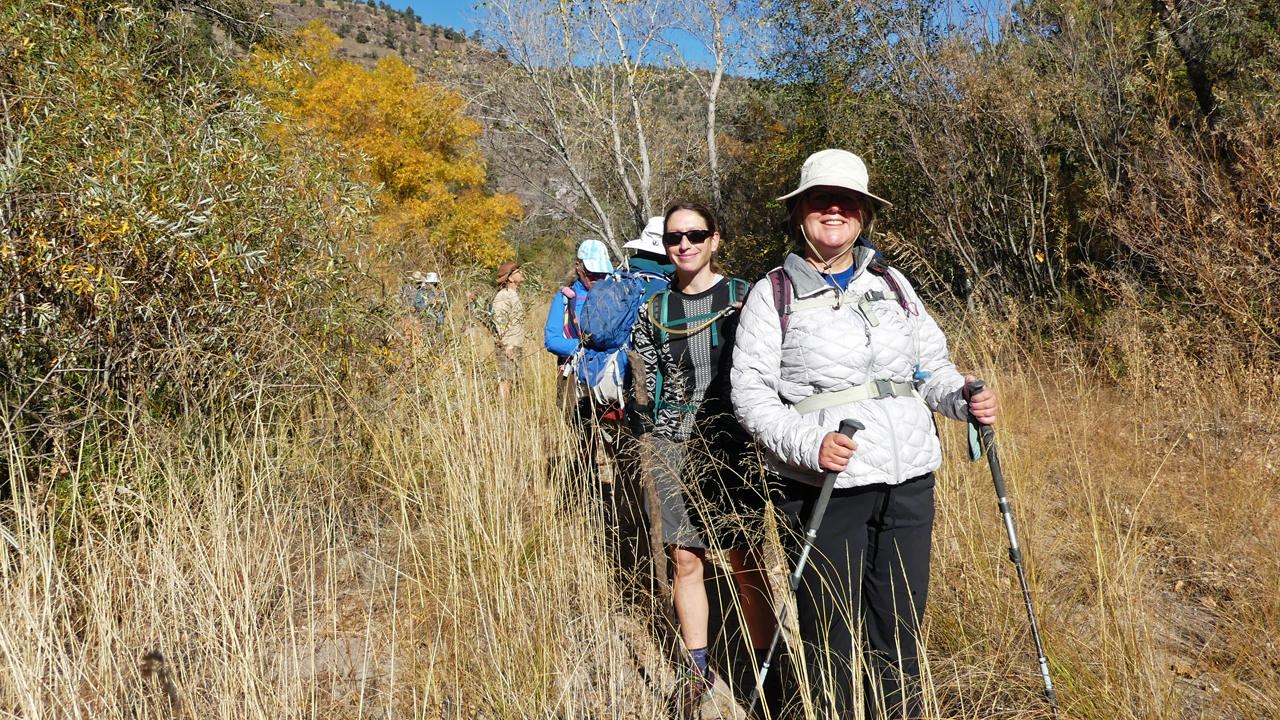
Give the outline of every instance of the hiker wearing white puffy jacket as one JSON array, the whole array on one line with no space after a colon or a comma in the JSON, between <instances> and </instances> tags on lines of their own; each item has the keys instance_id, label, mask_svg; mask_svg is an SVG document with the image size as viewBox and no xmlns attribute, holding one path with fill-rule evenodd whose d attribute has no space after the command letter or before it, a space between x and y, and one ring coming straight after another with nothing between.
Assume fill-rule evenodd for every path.
<instances>
[{"instance_id":1,"label":"hiker wearing white puffy jacket","mask_svg":"<svg viewBox=\"0 0 1280 720\"><path fill-rule=\"evenodd\" d=\"M713 258L721 240L711 210L695 202L674 203L666 212L661 242L674 269L672 288L655 293L646 303L632 331L632 345L643 362L643 391L636 394L650 399L647 406L636 408L651 433L653 481L660 505L660 516L649 519L661 528L662 539L675 565L671 597L689 657L687 681L681 688L687 701L696 704L708 697L717 680L707 658L710 606L702 572L708 548L727 549L740 594L744 622L754 648L766 649L774 629L765 579L755 551L764 535L758 524L763 506L763 493L748 486L754 452L751 439L734 419L729 398L729 371L739 310L750 286L746 281L721 275Z\"/></svg>"},{"instance_id":2,"label":"hiker wearing white puffy jacket","mask_svg":"<svg viewBox=\"0 0 1280 720\"><path fill-rule=\"evenodd\" d=\"M774 505L794 531L806 527L825 472L840 472L797 595L798 620L821 717L853 718L859 681L867 717L912 718L922 716L918 638L927 595L934 506L934 474L942 461L933 412L964 422L970 413L981 423L994 424L999 400L989 387L966 401L963 390L967 380L950 361L944 334L907 281L861 235L890 204L869 192L866 165L853 153L829 148L809 156L801 170L799 188L781 198L790 210L789 228L802 254L792 254L753 288L742 311L732 369L732 402L739 421L769 453L769 469L776 474ZM866 425L853 440L836 432L845 417ZM855 652L865 652L862 677L854 677Z\"/></svg>"}]
</instances>

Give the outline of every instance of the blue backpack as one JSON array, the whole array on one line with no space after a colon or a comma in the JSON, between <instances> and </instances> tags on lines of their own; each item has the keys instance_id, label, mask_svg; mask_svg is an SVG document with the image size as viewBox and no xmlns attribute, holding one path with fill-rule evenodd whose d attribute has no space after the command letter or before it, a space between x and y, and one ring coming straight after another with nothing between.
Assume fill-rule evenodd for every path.
<instances>
[{"instance_id":1,"label":"blue backpack","mask_svg":"<svg viewBox=\"0 0 1280 720\"><path fill-rule=\"evenodd\" d=\"M593 398L598 404L621 403L628 370L626 350L630 345L630 333L646 295L647 279L635 273L618 272L601 279L592 286L578 314L581 341L575 363L577 376L590 390Z\"/></svg>"},{"instance_id":2,"label":"blue backpack","mask_svg":"<svg viewBox=\"0 0 1280 720\"><path fill-rule=\"evenodd\" d=\"M619 272L605 277L594 284L590 290L579 313L579 320L582 344L588 348L599 351L614 350L624 347L629 343L631 330L646 292L647 281L635 273Z\"/></svg>"}]
</instances>

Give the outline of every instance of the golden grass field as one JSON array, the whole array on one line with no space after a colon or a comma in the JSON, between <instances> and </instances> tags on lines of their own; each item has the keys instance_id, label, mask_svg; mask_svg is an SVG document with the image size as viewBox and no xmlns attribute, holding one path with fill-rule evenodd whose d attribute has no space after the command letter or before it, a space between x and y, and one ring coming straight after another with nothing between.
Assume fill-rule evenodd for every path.
<instances>
[{"instance_id":1,"label":"golden grass field","mask_svg":"<svg viewBox=\"0 0 1280 720\"><path fill-rule=\"evenodd\" d=\"M527 379L505 408L497 402L490 363L438 342L392 362L325 385L290 407L274 400L198 429L176 430L140 412L124 423L111 465L82 468L84 448L61 447L62 460L41 477L20 478L0 533L0 718L665 718L675 668L652 606L628 599L611 564L591 482L555 460L574 447L555 407L552 363L533 351ZM1280 492L1273 429L1280 418L1271 380L1238 373L1209 378L1152 354L1146 366L1129 347L1130 375L1119 382L1066 349L1019 347L996 321L976 321L985 332L953 333L953 355L999 388L1005 406L997 436L1064 718L1272 718L1280 716ZM930 714L948 718L1046 718L1027 624L985 463L965 463L960 424L940 421L948 460L940 474L931 602L926 620Z\"/></svg>"}]
</instances>

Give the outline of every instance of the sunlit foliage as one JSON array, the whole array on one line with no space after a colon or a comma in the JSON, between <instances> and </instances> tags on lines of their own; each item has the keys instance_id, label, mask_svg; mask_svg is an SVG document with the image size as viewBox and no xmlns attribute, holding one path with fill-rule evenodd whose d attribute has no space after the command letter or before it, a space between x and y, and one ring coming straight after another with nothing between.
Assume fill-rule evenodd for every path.
<instances>
[{"instance_id":1,"label":"sunlit foliage","mask_svg":"<svg viewBox=\"0 0 1280 720\"><path fill-rule=\"evenodd\" d=\"M463 114L463 99L435 84L417 82L415 71L393 56L384 57L372 72L332 56L340 40L321 24L314 23L298 31L296 44L286 50L257 52L248 73L250 79L269 94L272 103L297 121L300 131L331 137L362 156L358 170L381 187L382 237L409 250L415 244L427 244L436 256L450 262L477 262L492 266L513 255L503 236L508 221L521 215L520 203L514 195L488 195L485 190L485 162L476 143L481 130L479 123Z\"/></svg>"},{"instance_id":2,"label":"sunlit foliage","mask_svg":"<svg viewBox=\"0 0 1280 720\"><path fill-rule=\"evenodd\" d=\"M5 422L17 423L22 413L82 410L115 397L150 397L154 408L213 402L227 382L226 369L260 364L260 347L236 330L288 318L305 320L302 326L327 328L329 320L299 311L331 305L330 298L348 284L344 264L334 251L363 229L372 198L362 185L332 168L321 153L287 153L267 131L278 116L231 76L231 58L211 44L194 17L166 5L53 4L22 0L0 8L0 95L4 99L0 138L0 377L9 406Z\"/></svg>"}]
</instances>

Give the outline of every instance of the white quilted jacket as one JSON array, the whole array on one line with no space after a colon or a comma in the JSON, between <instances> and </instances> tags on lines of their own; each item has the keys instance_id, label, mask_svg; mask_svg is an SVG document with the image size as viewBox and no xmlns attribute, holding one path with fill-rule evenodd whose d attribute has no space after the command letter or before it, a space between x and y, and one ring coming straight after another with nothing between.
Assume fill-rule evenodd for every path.
<instances>
[{"instance_id":1,"label":"white quilted jacket","mask_svg":"<svg viewBox=\"0 0 1280 720\"><path fill-rule=\"evenodd\" d=\"M869 303L880 324L873 326L856 300L869 290L892 291L885 280L866 269L875 255L871 248L854 247L857 269L845 292L847 300L839 307L812 307L791 313L784 341L769 279L756 283L745 304L737 333L732 370L732 401L739 421L771 454L770 469L785 477L816 484L823 482L818 459L821 440L845 418L860 420L867 428L854 436L858 446L847 469L837 478L837 489L881 483L896 484L939 468L942 454L931 411L959 420L967 419L967 406L962 394L964 379L949 359L945 336L900 272L891 270L915 315L904 310L896 300L886 299ZM818 392L833 392L877 380L911 383L916 364L932 375L916 385L924 401L909 396L852 402L801 416L789 406ZM792 282L795 301L839 292L801 257L789 254L783 266Z\"/></svg>"}]
</instances>

